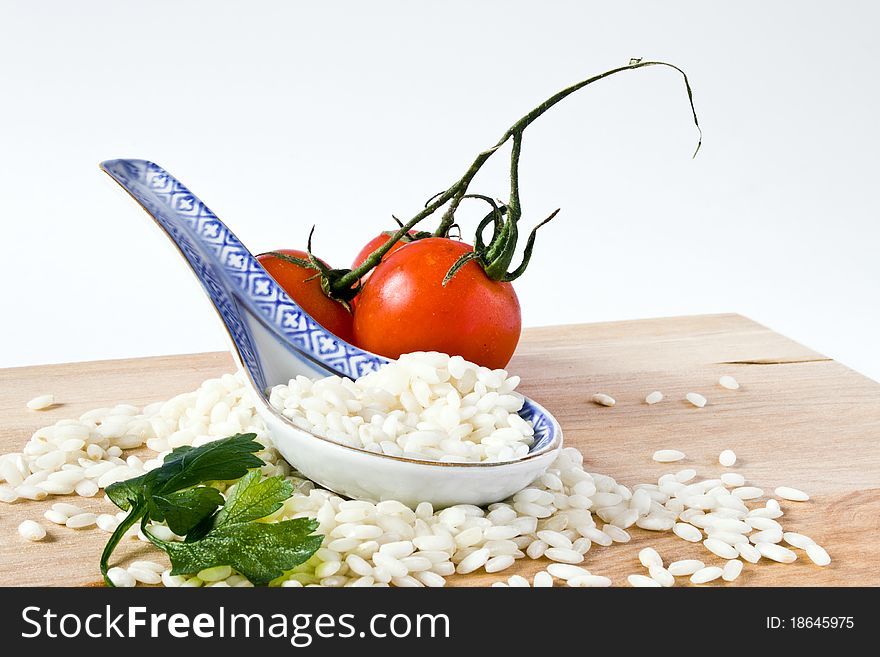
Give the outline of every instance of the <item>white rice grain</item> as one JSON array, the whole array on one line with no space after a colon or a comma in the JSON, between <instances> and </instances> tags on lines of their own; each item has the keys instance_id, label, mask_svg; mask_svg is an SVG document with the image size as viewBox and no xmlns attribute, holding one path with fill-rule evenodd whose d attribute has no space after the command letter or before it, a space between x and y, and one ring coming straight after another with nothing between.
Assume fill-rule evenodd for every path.
<instances>
[{"instance_id":1,"label":"white rice grain","mask_svg":"<svg viewBox=\"0 0 880 657\"><path fill-rule=\"evenodd\" d=\"M43 515L45 519L55 524L61 525L65 525L68 519L67 515L53 509L48 509L50 510L45 511Z\"/></svg>"},{"instance_id":2,"label":"white rice grain","mask_svg":"<svg viewBox=\"0 0 880 657\"><path fill-rule=\"evenodd\" d=\"M664 449L655 451L652 457L654 461L662 463L682 461L686 456L684 453L678 450L668 449Z\"/></svg>"},{"instance_id":3,"label":"white rice grain","mask_svg":"<svg viewBox=\"0 0 880 657\"><path fill-rule=\"evenodd\" d=\"M740 388L740 385L737 380L733 377L728 375L720 376L718 383L723 387L730 390L736 390Z\"/></svg>"},{"instance_id":4,"label":"white rice grain","mask_svg":"<svg viewBox=\"0 0 880 657\"><path fill-rule=\"evenodd\" d=\"M28 409L40 411L45 410L51 407L55 404L55 399L53 394L42 394L28 401L26 405Z\"/></svg>"},{"instance_id":5,"label":"white rice grain","mask_svg":"<svg viewBox=\"0 0 880 657\"><path fill-rule=\"evenodd\" d=\"M649 576L663 587L671 587L675 585L674 576L665 568L661 566L653 565L649 568Z\"/></svg>"},{"instance_id":6,"label":"white rice grain","mask_svg":"<svg viewBox=\"0 0 880 657\"><path fill-rule=\"evenodd\" d=\"M639 519L635 524L639 527L651 531L656 531L661 532L671 530L675 523L674 515L669 514L667 515L651 515Z\"/></svg>"},{"instance_id":7,"label":"white rice grain","mask_svg":"<svg viewBox=\"0 0 880 657\"><path fill-rule=\"evenodd\" d=\"M490 558L485 565L485 569L487 573L492 573L499 572L508 568L514 564L515 558L511 555L503 555Z\"/></svg>"},{"instance_id":8,"label":"white rice grain","mask_svg":"<svg viewBox=\"0 0 880 657\"><path fill-rule=\"evenodd\" d=\"M814 543L807 546L805 550L808 556L816 565L824 567L831 563L831 558L824 548L817 544Z\"/></svg>"},{"instance_id":9,"label":"white rice grain","mask_svg":"<svg viewBox=\"0 0 880 657\"><path fill-rule=\"evenodd\" d=\"M88 512L85 512L69 517L66 522L66 526L71 529L83 529L95 525L97 518L96 514Z\"/></svg>"},{"instance_id":10,"label":"white rice grain","mask_svg":"<svg viewBox=\"0 0 880 657\"><path fill-rule=\"evenodd\" d=\"M540 571L534 575L533 580L533 587L536 588L553 587L553 579L549 572L545 571Z\"/></svg>"},{"instance_id":11,"label":"white rice grain","mask_svg":"<svg viewBox=\"0 0 880 657\"><path fill-rule=\"evenodd\" d=\"M76 505L62 502L53 504L51 509L65 515L68 518L85 512L85 510Z\"/></svg>"},{"instance_id":12,"label":"white rice grain","mask_svg":"<svg viewBox=\"0 0 880 657\"><path fill-rule=\"evenodd\" d=\"M671 563L668 568L668 572L674 576L689 576L704 568L705 568L705 563L699 560L689 559L687 560L680 560Z\"/></svg>"},{"instance_id":13,"label":"white rice grain","mask_svg":"<svg viewBox=\"0 0 880 657\"><path fill-rule=\"evenodd\" d=\"M648 576L637 574L632 574L627 577L627 580L632 587L661 587L661 584L657 581Z\"/></svg>"},{"instance_id":14,"label":"white rice grain","mask_svg":"<svg viewBox=\"0 0 880 657\"><path fill-rule=\"evenodd\" d=\"M25 520L18 525L18 532L21 537L29 541L35 542L40 541L46 536L46 530L38 523L32 520Z\"/></svg>"},{"instance_id":15,"label":"white rice grain","mask_svg":"<svg viewBox=\"0 0 880 657\"><path fill-rule=\"evenodd\" d=\"M0 502L3 502L9 504L13 503L18 500L18 496L14 489L7 485L0 485Z\"/></svg>"},{"instance_id":16,"label":"white rice grain","mask_svg":"<svg viewBox=\"0 0 880 657\"><path fill-rule=\"evenodd\" d=\"M790 550L780 545L773 543L760 542L755 546L761 554L765 558L782 563L791 563L797 560L797 555Z\"/></svg>"},{"instance_id":17,"label":"white rice grain","mask_svg":"<svg viewBox=\"0 0 880 657\"><path fill-rule=\"evenodd\" d=\"M722 576L723 572L722 568L713 566L705 567L693 573L690 578L690 581L695 584L704 584L719 578Z\"/></svg>"},{"instance_id":18,"label":"white rice grain","mask_svg":"<svg viewBox=\"0 0 880 657\"><path fill-rule=\"evenodd\" d=\"M724 485L730 487L742 487L745 483L745 478L741 474L733 472L725 472L720 477Z\"/></svg>"},{"instance_id":19,"label":"white rice grain","mask_svg":"<svg viewBox=\"0 0 880 657\"><path fill-rule=\"evenodd\" d=\"M780 486L775 489L775 494L779 497L786 500L791 501L804 502L810 499L809 495L803 491L795 488L784 486Z\"/></svg>"},{"instance_id":20,"label":"white rice grain","mask_svg":"<svg viewBox=\"0 0 880 657\"><path fill-rule=\"evenodd\" d=\"M161 574L165 570L164 566L158 563L152 561L146 560L136 560L131 563L129 567L138 568L144 570L149 570Z\"/></svg>"},{"instance_id":21,"label":"white rice grain","mask_svg":"<svg viewBox=\"0 0 880 657\"><path fill-rule=\"evenodd\" d=\"M538 559L542 557L549 546L546 542L539 539L531 542L526 549L526 554L532 559Z\"/></svg>"},{"instance_id":22,"label":"white rice grain","mask_svg":"<svg viewBox=\"0 0 880 657\"><path fill-rule=\"evenodd\" d=\"M99 514L96 519L96 526L103 531L110 533L114 532L120 523L112 514Z\"/></svg>"},{"instance_id":23,"label":"white rice grain","mask_svg":"<svg viewBox=\"0 0 880 657\"><path fill-rule=\"evenodd\" d=\"M704 407L707 403L707 399L702 395L698 393L691 392L686 395L686 400L696 407L700 408Z\"/></svg>"},{"instance_id":24,"label":"white rice grain","mask_svg":"<svg viewBox=\"0 0 880 657\"><path fill-rule=\"evenodd\" d=\"M623 529L613 524L605 524L602 529L605 534L612 538L613 541L617 543L628 543L631 539L630 534Z\"/></svg>"},{"instance_id":25,"label":"white rice grain","mask_svg":"<svg viewBox=\"0 0 880 657\"><path fill-rule=\"evenodd\" d=\"M782 530L782 526L774 519L759 517L747 517L744 522L754 530L762 531L764 530L773 529Z\"/></svg>"},{"instance_id":26,"label":"white rice grain","mask_svg":"<svg viewBox=\"0 0 880 657\"><path fill-rule=\"evenodd\" d=\"M673 527L673 532L678 536L684 540L695 543L703 540L702 532L697 528L690 524L686 523L676 523Z\"/></svg>"},{"instance_id":27,"label":"white rice grain","mask_svg":"<svg viewBox=\"0 0 880 657\"><path fill-rule=\"evenodd\" d=\"M746 543L741 543L736 545L739 556L746 561L753 563L757 563L761 557L760 551L753 545Z\"/></svg>"},{"instance_id":28,"label":"white rice grain","mask_svg":"<svg viewBox=\"0 0 880 657\"><path fill-rule=\"evenodd\" d=\"M760 543L779 543L783 538L783 533L781 529L775 528L764 530L752 533L749 537L749 539L753 544L757 545Z\"/></svg>"},{"instance_id":29,"label":"white rice grain","mask_svg":"<svg viewBox=\"0 0 880 657\"><path fill-rule=\"evenodd\" d=\"M134 578L136 582L152 585L159 584L162 582L161 574L153 570L145 568L140 568L134 565L127 567L128 573Z\"/></svg>"},{"instance_id":30,"label":"white rice grain","mask_svg":"<svg viewBox=\"0 0 880 657\"><path fill-rule=\"evenodd\" d=\"M731 582L737 579L743 570L743 562L737 559L732 559L725 564L722 570L722 578L726 581Z\"/></svg>"},{"instance_id":31,"label":"white rice grain","mask_svg":"<svg viewBox=\"0 0 880 657\"><path fill-rule=\"evenodd\" d=\"M422 571L413 574L414 577L427 587L437 588L444 587L447 581L442 576L430 571ZM369 586L372 586L370 582Z\"/></svg>"},{"instance_id":32,"label":"white rice grain","mask_svg":"<svg viewBox=\"0 0 880 657\"><path fill-rule=\"evenodd\" d=\"M784 532L782 536L784 541L795 548L805 549L811 545L815 544L814 540L807 536L796 532Z\"/></svg>"},{"instance_id":33,"label":"white rice grain","mask_svg":"<svg viewBox=\"0 0 880 657\"><path fill-rule=\"evenodd\" d=\"M474 571L483 566L487 563L490 557L490 551L484 547L473 552L463 559L458 565L455 571L460 574L467 574Z\"/></svg>"},{"instance_id":34,"label":"white rice grain","mask_svg":"<svg viewBox=\"0 0 880 657\"><path fill-rule=\"evenodd\" d=\"M661 557L657 551L651 547L645 547L638 554L638 558L640 562L645 568L649 568L652 566L663 566L663 562Z\"/></svg>"},{"instance_id":35,"label":"white rice grain","mask_svg":"<svg viewBox=\"0 0 880 657\"><path fill-rule=\"evenodd\" d=\"M569 580L578 577L589 575L591 574L589 571L579 566L561 563L554 563L547 566L547 572L552 576L564 580Z\"/></svg>"},{"instance_id":36,"label":"white rice grain","mask_svg":"<svg viewBox=\"0 0 880 657\"><path fill-rule=\"evenodd\" d=\"M134 587L136 584L136 580L126 569L119 567L113 567L108 570L107 575L114 586L122 588L125 587Z\"/></svg>"},{"instance_id":37,"label":"white rice grain","mask_svg":"<svg viewBox=\"0 0 880 657\"><path fill-rule=\"evenodd\" d=\"M733 559L738 556L738 552L735 547L716 538L708 538L703 541L703 545L711 552L725 559Z\"/></svg>"},{"instance_id":38,"label":"white rice grain","mask_svg":"<svg viewBox=\"0 0 880 657\"><path fill-rule=\"evenodd\" d=\"M577 530L583 537L589 539L591 542L604 547L610 547L613 543L613 539L604 532L595 527L578 527Z\"/></svg>"},{"instance_id":39,"label":"white rice grain","mask_svg":"<svg viewBox=\"0 0 880 657\"><path fill-rule=\"evenodd\" d=\"M735 488L731 491L732 495L742 500L750 500L759 498L764 495L764 491L758 487L750 486L743 486Z\"/></svg>"},{"instance_id":40,"label":"white rice grain","mask_svg":"<svg viewBox=\"0 0 880 657\"><path fill-rule=\"evenodd\" d=\"M49 493L45 490L33 485L23 484L16 487L14 490L15 495L20 498L36 501L46 499Z\"/></svg>"},{"instance_id":41,"label":"white rice grain","mask_svg":"<svg viewBox=\"0 0 880 657\"><path fill-rule=\"evenodd\" d=\"M676 482L681 483L686 483L692 480L697 474L696 470L692 469L684 469L679 471L675 474L675 478Z\"/></svg>"},{"instance_id":42,"label":"white rice grain","mask_svg":"<svg viewBox=\"0 0 880 657\"><path fill-rule=\"evenodd\" d=\"M537 531L536 536L550 547L556 548L571 549L572 547L572 541L565 535L559 532L547 530Z\"/></svg>"},{"instance_id":43,"label":"white rice grain","mask_svg":"<svg viewBox=\"0 0 880 657\"><path fill-rule=\"evenodd\" d=\"M76 494L82 497L92 497L98 493L99 489L98 485L93 481L85 479L76 484L74 488Z\"/></svg>"},{"instance_id":44,"label":"white rice grain","mask_svg":"<svg viewBox=\"0 0 880 657\"><path fill-rule=\"evenodd\" d=\"M584 555L572 549L559 548L551 547L546 550L544 556L554 561L567 564L577 564L584 561Z\"/></svg>"}]
</instances>

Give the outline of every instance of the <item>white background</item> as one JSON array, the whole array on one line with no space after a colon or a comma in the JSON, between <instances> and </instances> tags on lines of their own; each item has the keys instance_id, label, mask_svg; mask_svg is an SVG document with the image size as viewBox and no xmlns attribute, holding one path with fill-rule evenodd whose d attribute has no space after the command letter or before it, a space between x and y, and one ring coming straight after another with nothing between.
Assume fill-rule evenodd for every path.
<instances>
[{"instance_id":1,"label":"white background","mask_svg":"<svg viewBox=\"0 0 880 657\"><path fill-rule=\"evenodd\" d=\"M302 246L311 225L317 223L316 252L338 266L346 266L363 241L391 225L389 215L411 216L427 197L447 186L520 115L565 85L638 57L669 60L688 70L704 132L704 150L691 161L696 137L679 77L659 68L625 73L574 95L526 131L521 174L525 224L536 222L558 206L563 212L539 236L532 267L517 284L526 326L700 313L739 312L880 379L878 223L878 6L871 2L349 2L89 1L4 1L0 6L0 218L3 233L0 366L225 349L219 325L196 283L160 232L96 167L103 158L142 157L161 163L195 191L255 251ZM472 190L505 196L506 153L498 153ZM477 213L477 207L461 215L469 233Z\"/></svg>"}]
</instances>

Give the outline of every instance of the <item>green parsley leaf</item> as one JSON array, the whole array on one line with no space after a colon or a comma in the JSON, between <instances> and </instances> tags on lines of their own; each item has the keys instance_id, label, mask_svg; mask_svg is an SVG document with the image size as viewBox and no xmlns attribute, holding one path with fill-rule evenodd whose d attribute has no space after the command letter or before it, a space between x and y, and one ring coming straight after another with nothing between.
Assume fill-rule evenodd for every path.
<instances>
[{"instance_id":1,"label":"green parsley leaf","mask_svg":"<svg viewBox=\"0 0 880 657\"><path fill-rule=\"evenodd\" d=\"M213 519L213 525L205 532L206 526L199 527L197 540L180 543L152 540L170 555L173 575L194 574L203 569L221 565L230 565L255 584L265 584L308 559L322 544L323 536L309 536L319 526L315 520L303 518L273 523L255 522L277 511L293 492L293 486L281 476L262 479L260 470L251 470L229 492L224 505Z\"/></svg>"},{"instance_id":2,"label":"green parsley leaf","mask_svg":"<svg viewBox=\"0 0 880 657\"><path fill-rule=\"evenodd\" d=\"M238 434L194 448L186 446L175 449L165 459L163 465L139 477L110 485L104 490L112 502L129 513L112 534L102 554L100 565L106 583L112 585L107 576L109 558L126 531L140 520L144 526L150 520L167 520L172 531L183 535L197 526L207 527L207 521L223 500L219 492L206 488L193 492L180 493L211 481L226 481L241 478L251 469L262 467L263 461L254 454L264 448L255 440L256 434Z\"/></svg>"},{"instance_id":3,"label":"green parsley leaf","mask_svg":"<svg viewBox=\"0 0 880 657\"><path fill-rule=\"evenodd\" d=\"M321 546L324 537L317 535L310 535L319 525L314 519L298 518L275 523L262 523L252 522L228 524L215 528L199 540L191 543L168 542L162 545L172 561L172 575L194 574L205 568L223 565L229 565L256 585L266 584L287 571L309 559Z\"/></svg>"},{"instance_id":4,"label":"green parsley leaf","mask_svg":"<svg viewBox=\"0 0 880 657\"><path fill-rule=\"evenodd\" d=\"M147 475L142 476L128 480L114 483L105 488L105 493L116 506L123 510L128 510L139 502L143 501L144 479Z\"/></svg>"},{"instance_id":5,"label":"green parsley leaf","mask_svg":"<svg viewBox=\"0 0 880 657\"><path fill-rule=\"evenodd\" d=\"M154 492L168 492L177 491L209 481L221 481L237 479L245 475L248 470L262 466L264 462L253 454L264 447L255 441L256 434L240 434L206 444L197 448L178 448L166 457L162 466L145 476L156 474L152 484Z\"/></svg>"},{"instance_id":6,"label":"green parsley leaf","mask_svg":"<svg viewBox=\"0 0 880 657\"><path fill-rule=\"evenodd\" d=\"M174 449L165 459L162 466L136 478L112 484L105 489L107 495L119 508L126 510L155 494L175 492L210 481L236 480L246 474L248 470L262 466L263 462L252 453L262 450L263 446L254 440L257 434L239 434L195 448L185 446Z\"/></svg>"},{"instance_id":7,"label":"green parsley leaf","mask_svg":"<svg viewBox=\"0 0 880 657\"><path fill-rule=\"evenodd\" d=\"M182 491L161 495L154 495L148 500L149 519L157 521L165 521L170 529L177 535L186 535L204 520L212 515L218 507L224 504L224 499L221 493L213 487L201 486ZM259 473L259 469L252 471Z\"/></svg>"},{"instance_id":8,"label":"green parsley leaf","mask_svg":"<svg viewBox=\"0 0 880 657\"><path fill-rule=\"evenodd\" d=\"M225 504L217 515L215 523L216 527L253 521L270 515L279 509L283 504L293 493L293 486L281 476L273 477L260 481L261 475L260 470L252 470L247 474L228 492Z\"/></svg>"}]
</instances>

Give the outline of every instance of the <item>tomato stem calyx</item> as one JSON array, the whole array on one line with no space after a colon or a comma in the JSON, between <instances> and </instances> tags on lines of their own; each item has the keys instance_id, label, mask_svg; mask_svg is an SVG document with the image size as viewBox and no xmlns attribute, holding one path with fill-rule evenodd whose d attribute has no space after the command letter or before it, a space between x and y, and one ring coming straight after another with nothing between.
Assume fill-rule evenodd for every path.
<instances>
[{"instance_id":1,"label":"tomato stem calyx","mask_svg":"<svg viewBox=\"0 0 880 657\"><path fill-rule=\"evenodd\" d=\"M298 266L304 268L311 269L315 269L315 268L310 261L276 251L272 251L259 254L257 257L267 256L271 256Z\"/></svg>"}]
</instances>

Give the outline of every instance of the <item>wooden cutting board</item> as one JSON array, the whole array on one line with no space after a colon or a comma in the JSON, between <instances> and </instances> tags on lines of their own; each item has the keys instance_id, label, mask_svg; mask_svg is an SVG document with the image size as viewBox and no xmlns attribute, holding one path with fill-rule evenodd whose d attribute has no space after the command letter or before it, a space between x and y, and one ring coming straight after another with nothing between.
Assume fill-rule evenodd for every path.
<instances>
[{"instance_id":1,"label":"wooden cutting board","mask_svg":"<svg viewBox=\"0 0 880 657\"><path fill-rule=\"evenodd\" d=\"M739 455L734 470L771 495L776 486L787 485L807 490L813 499L805 503L783 502L785 530L805 533L827 548L834 562L824 569L813 565L800 550L796 564L749 563L735 585L797 585L880 586L880 555L875 549L880 532L880 384L739 315L716 315L527 329L509 370L522 376L522 391L545 405L560 421L567 445L580 448L590 471L609 474L626 485L655 481L663 473L691 466L703 477L717 477L724 470L717 462L719 451L730 447ZM4 424L0 439L1 452L20 450L34 429L94 408L124 402L141 406L196 388L202 380L233 370L231 358L225 353L203 354L19 368L0 370L0 408ZM107 535L97 530L74 531L54 526L41 518L50 501L0 504L0 585L93 585L99 582L97 560ZM636 555L641 548L653 545L667 562L687 558L722 563L705 549L672 536L632 528L632 542L605 548L593 546L583 566L624 586L628 574L643 572ZM525 558L503 574L450 577L450 585L485 585L516 573L529 576L549 563ZM15 527L26 518L38 519L48 528L49 537L42 543L29 543L19 538ZM61 404L45 413L26 410L25 401L43 392L53 392ZM685 451L688 459L668 466L652 462L651 454L662 447ZM132 540L120 554L164 560L153 548ZM112 511L110 504L101 498L72 500L92 511ZM618 401L614 408L596 406L589 399L596 391L610 394ZM682 399L692 390L708 397L709 405L699 410ZM729 392L716 383L722 374L734 375L743 387ZM665 401L650 407L643 397L655 389L664 392Z\"/></svg>"}]
</instances>

